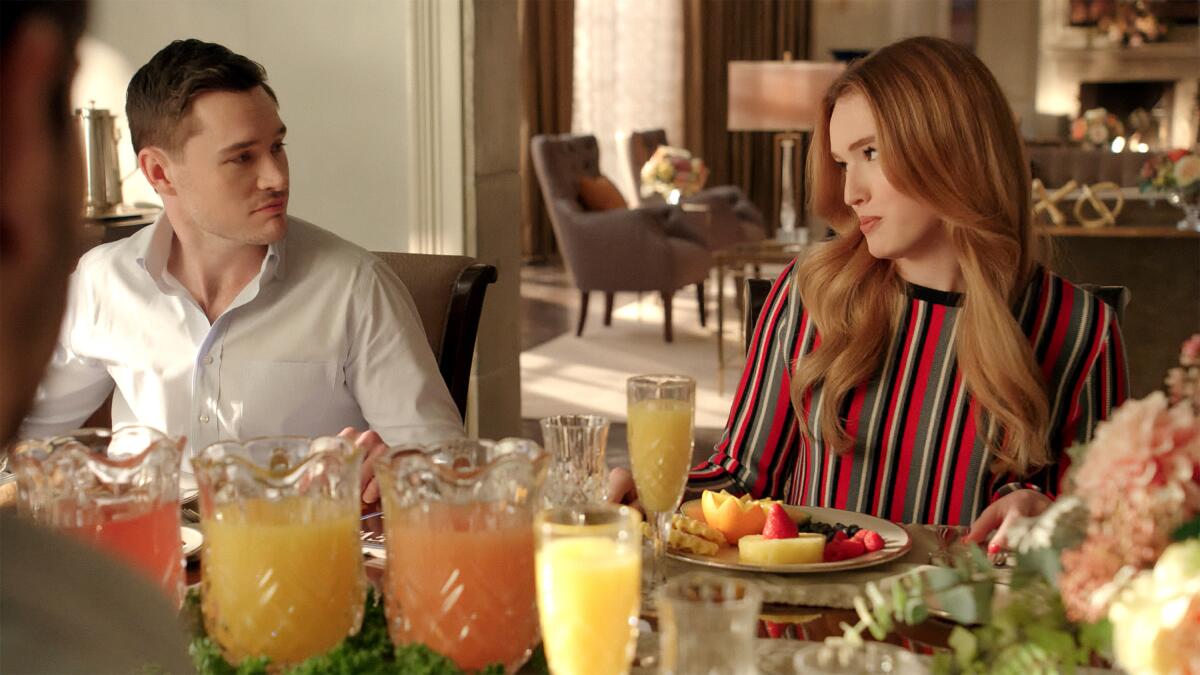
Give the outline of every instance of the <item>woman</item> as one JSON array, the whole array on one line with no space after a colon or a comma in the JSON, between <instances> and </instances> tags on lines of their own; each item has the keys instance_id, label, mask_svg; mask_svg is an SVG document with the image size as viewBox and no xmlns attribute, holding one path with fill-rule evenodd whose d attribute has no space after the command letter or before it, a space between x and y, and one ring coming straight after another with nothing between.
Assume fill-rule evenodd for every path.
<instances>
[{"instance_id":1,"label":"woman","mask_svg":"<svg viewBox=\"0 0 1200 675\"><path fill-rule=\"evenodd\" d=\"M1105 304L1038 265L1030 206L1030 174L1016 123L996 81L977 56L947 40L923 37L896 42L851 65L828 91L810 152L809 173L814 212L830 222L837 235L788 267L774 284L760 316L725 431L710 460L691 470L689 489L721 489L869 513L900 522L972 524L968 540L982 543L993 532L989 552L1003 545L1006 526L1015 516L1040 514L1050 503L1069 461L1064 449L1090 437L1097 422L1125 399L1127 386L1122 342L1114 313ZM612 476L613 495L629 493L628 474Z\"/></svg>"}]
</instances>

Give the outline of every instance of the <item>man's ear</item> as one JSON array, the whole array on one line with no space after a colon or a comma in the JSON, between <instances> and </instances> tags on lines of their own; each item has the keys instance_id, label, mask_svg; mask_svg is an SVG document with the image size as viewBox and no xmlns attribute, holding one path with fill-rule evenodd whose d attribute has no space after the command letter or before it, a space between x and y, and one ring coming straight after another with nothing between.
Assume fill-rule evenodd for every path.
<instances>
[{"instance_id":1,"label":"man's ear","mask_svg":"<svg viewBox=\"0 0 1200 675\"><path fill-rule=\"evenodd\" d=\"M0 182L0 237L4 250L0 254L8 262L27 261L30 247L36 248L52 235L46 223L47 181L61 175L62 167L53 166L59 159L59 147L63 130L55 127L65 124L64 120L51 115L65 115L66 111L52 110L56 87L61 87L66 55L62 33L47 19L31 18L22 25L3 47L4 59L0 66L0 100L4 103L0 118L0 165L3 169L3 178Z\"/></svg>"},{"instance_id":2,"label":"man's ear","mask_svg":"<svg viewBox=\"0 0 1200 675\"><path fill-rule=\"evenodd\" d=\"M137 159L140 170L155 191L161 196L176 196L176 188L173 177L170 158L166 152L157 146L149 146L143 148L138 152Z\"/></svg>"}]
</instances>

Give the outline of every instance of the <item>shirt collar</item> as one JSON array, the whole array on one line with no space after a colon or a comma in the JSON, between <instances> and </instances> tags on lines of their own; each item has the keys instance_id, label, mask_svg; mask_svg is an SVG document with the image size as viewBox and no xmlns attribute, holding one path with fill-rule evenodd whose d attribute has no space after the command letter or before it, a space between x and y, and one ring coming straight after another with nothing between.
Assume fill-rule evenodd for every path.
<instances>
[{"instance_id":1,"label":"shirt collar","mask_svg":"<svg viewBox=\"0 0 1200 675\"><path fill-rule=\"evenodd\" d=\"M174 237L174 230L164 209L149 227L151 231L150 235L139 244L136 261L150 276L160 289L166 290L163 281L163 275ZM268 245L268 250L263 262L260 274L261 278L270 278L281 280L285 278L287 239L286 234L283 239Z\"/></svg>"}]
</instances>

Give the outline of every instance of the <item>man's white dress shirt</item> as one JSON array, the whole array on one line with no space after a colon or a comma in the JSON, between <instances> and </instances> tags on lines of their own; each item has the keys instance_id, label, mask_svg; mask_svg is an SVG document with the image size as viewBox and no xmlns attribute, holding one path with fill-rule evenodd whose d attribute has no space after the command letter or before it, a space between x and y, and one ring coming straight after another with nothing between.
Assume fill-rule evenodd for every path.
<instances>
[{"instance_id":1,"label":"man's white dress shirt","mask_svg":"<svg viewBox=\"0 0 1200 675\"><path fill-rule=\"evenodd\" d=\"M54 356L21 432L22 437L43 437L78 428L115 388L112 424L140 423L176 436L186 434L194 451L218 441L269 435L331 436L347 426L375 429L389 445L463 436L462 422L436 365L410 294L387 265L366 251L298 218L290 218L286 238L270 246L260 269L225 312L210 324L205 312L165 267L174 233L165 213L153 224L130 237L95 248L82 257L71 279L67 312Z\"/></svg>"}]
</instances>

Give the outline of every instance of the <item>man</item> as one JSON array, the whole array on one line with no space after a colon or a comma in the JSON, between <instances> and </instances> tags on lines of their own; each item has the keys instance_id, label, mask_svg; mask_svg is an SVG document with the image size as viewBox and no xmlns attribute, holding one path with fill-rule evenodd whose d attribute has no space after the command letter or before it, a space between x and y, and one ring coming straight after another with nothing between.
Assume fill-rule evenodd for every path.
<instances>
[{"instance_id":1,"label":"man","mask_svg":"<svg viewBox=\"0 0 1200 675\"><path fill-rule=\"evenodd\" d=\"M54 0L0 3L0 377L0 449L12 440L52 350L63 310L67 276L74 260L74 235L81 208L82 171L78 142L68 108L68 94L75 67L74 48L82 31L85 11L81 3ZM8 508L0 511L0 673L45 673L190 672L182 630L164 595L134 573L80 545L12 516Z\"/></svg>"},{"instance_id":2,"label":"man","mask_svg":"<svg viewBox=\"0 0 1200 675\"><path fill-rule=\"evenodd\" d=\"M136 73L128 87L127 116L141 171L163 200L165 210L156 222L130 238L94 249L81 259L70 289L67 315L51 367L21 435L41 436L79 426L114 389L113 423L136 422L186 437L195 450L220 440L282 434L317 436L369 427L376 432L357 439L368 448L462 436L458 412L439 374L411 298L397 277L376 257L311 224L288 216L289 168L277 98L260 65L217 44L185 39L166 46Z\"/></svg>"}]
</instances>

